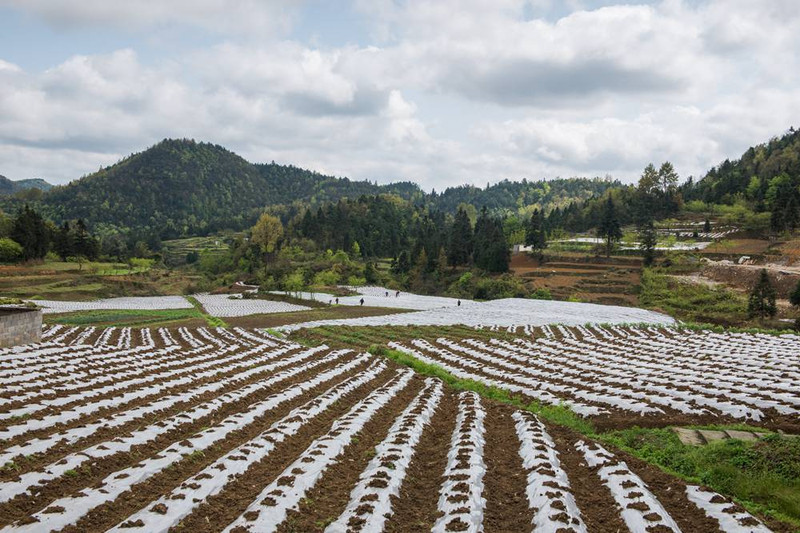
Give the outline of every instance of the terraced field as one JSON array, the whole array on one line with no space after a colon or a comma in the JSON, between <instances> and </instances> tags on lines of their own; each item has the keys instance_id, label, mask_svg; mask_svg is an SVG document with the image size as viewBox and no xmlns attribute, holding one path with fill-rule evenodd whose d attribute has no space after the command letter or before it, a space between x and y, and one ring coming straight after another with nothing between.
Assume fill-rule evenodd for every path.
<instances>
[{"instance_id":1,"label":"terraced field","mask_svg":"<svg viewBox=\"0 0 800 533\"><path fill-rule=\"evenodd\" d=\"M693 531L789 531L776 521L763 522L718 494L682 482L633 457L609 449L569 429L546 422L530 412L451 388L437 379L422 376L383 357L324 346L310 348L248 329L108 329L47 327L41 344L0 351L0 464L0 526L3 531L389 531ZM573 368L579 369L582 350L594 349L606 368L613 369L613 347L629 342L655 349L674 338L665 330L562 328L544 336L543 329L528 330L537 336L509 346L445 340L429 345L409 341L397 347L467 370L548 401L549 395L567 398L591 417L628 409L640 417L671 415L665 403L651 399L662 393L616 384L631 378L620 371L603 374L602 390L568 381ZM760 362L761 374L746 362L736 368L748 385L742 392L722 378L716 395L707 390L687 392L685 406L709 412L680 414L726 418L776 416L795 405L792 390L770 405L761 403L765 395L779 394L796 369L796 338L776 339L769 349L783 349L773 362L759 360L767 340L731 338L719 352L741 346ZM559 382L526 382L532 374L513 365L550 364L547 347L562 351ZM688 389L704 387L702 369L687 362L675 368L685 376ZM662 370L645 352L629 372L651 372L654 382ZM697 365L735 364L719 353ZM699 333L709 346L727 339ZM772 371L779 358L785 358L784 376ZM460 361L475 361L481 368L450 361L448 353Z\"/></svg>"}]
</instances>

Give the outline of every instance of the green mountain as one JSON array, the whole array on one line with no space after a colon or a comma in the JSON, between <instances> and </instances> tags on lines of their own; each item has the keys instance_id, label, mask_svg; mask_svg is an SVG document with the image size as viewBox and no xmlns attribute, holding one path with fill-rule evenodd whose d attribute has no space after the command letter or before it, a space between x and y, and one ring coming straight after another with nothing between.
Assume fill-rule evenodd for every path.
<instances>
[{"instance_id":1,"label":"green mountain","mask_svg":"<svg viewBox=\"0 0 800 533\"><path fill-rule=\"evenodd\" d=\"M27 179L13 181L0 174L0 195L10 195L23 190L34 189L39 189L43 191L49 191L53 186L44 180L39 178Z\"/></svg>"},{"instance_id":2,"label":"green mountain","mask_svg":"<svg viewBox=\"0 0 800 533\"><path fill-rule=\"evenodd\" d=\"M765 143L751 147L737 160L726 160L708 172L701 180L687 185L683 192L685 200L701 200L712 203L730 204L739 199L748 200L759 211L769 208L776 190L785 182L796 187L800 184L800 130L791 129L782 137L776 137Z\"/></svg>"},{"instance_id":3,"label":"green mountain","mask_svg":"<svg viewBox=\"0 0 800 533\"><path fill-rule=\"evenodd\" d=\"M485 206L492 211L505 211L516 212L520 209L535 204L546 209L567 206L574 202L579 202L600 196L609 188L623 186L619 181L596 178L560 178L544 181L529 181L525 179L518 181L503 180L483 188L467 185L448 188L442 193L432 195L432 202L438 209L448 212L455 213L460 204L470 204L479 209Z\"/></svg>"},{"instance_id":4,"label":"green mountain","mask_svg":"<svg viewBox=\"0 0 800 533\"><path fill-rule=\"evenodd\" d=\"M386 185L329 176L288 165L251 163L221 146L184 139L169 139L64 186L57 186L42 195L41 199L10 197L0 200L0 208L13 212L25 201L31 202L55 223L82 218L98 233L132 230L143 237L164 239L204 235L227 229L239 230L252 226L262 208L269 207L287 220L309 208L314 209L347 198L355 200L366 195L393 194L415 206L425 205L432 210L454 213L461 203L473 204L478 210L484 206L496 213L516 213L528 206L561 207L599 195L620 183L607 180L576 178L547 181L503 181L484 188L465 186L449 188L441 193L426 194L413 182L399 182Z\"/></svg>"},{"instance_id":5,"label":"green mountain","mask_svg":"<svg viewBox=\"0 0 800 533\"><path fill-rule=\"evenodd\" d=\"M260 208L299 201L312 205L365 194L394 193L409 198L423 193L416 185L405 183L381 186L365 181L354 181L332 177L294 167L272 163L255 165L221 146L183 139L164 141L142 152L130 156L116 164L61 187L55 187L42 198L42 208L54 220L82 218L95 227L103 225L119 228L133 228L146 233L154 233L163 238L205 234L224 229L241 229L254 223Z\"/></svg>"}]
</instances>

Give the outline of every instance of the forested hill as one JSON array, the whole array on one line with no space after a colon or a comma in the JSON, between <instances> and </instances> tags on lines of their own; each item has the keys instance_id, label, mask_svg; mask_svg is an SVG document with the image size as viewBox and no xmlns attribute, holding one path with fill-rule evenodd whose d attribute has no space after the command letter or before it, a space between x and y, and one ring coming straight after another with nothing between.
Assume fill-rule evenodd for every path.
<instances>
[{"instance_id":1,"label":"forested hill","mask_svg":"<svg viewBox=\"0 0 800 533\"><path fill-rule=\"evenodd\" d=\"M479 209L484 206L493 211L519 212L533 206L562 206L598 195L619 183L608 180L575 178L535 182L513 182L505 180L485 188L466 186L451 188L439 194L426 194L415 184L407 181L383 185L328 176L289 165L251 163L221 146L189 140L168 140L64 186L55 187L34 204L50 219L57 223L67 220L83 219L93 230L102 233L133 230L138 234L162 239L208 234L225 229L239 230L252 226L261 210L269 206L288 215L347 198L356 199L364 195L393 194L415 205L426 205L433 210L454 213L460 204L470 204ZM1 205L7 210L15 209L25 200L8 197Z\"/></svg>"},{"instance_id":2,"label":"forested hill","mask_svg":"<svg viewBox=\"0 0 800 533\"><path fill-rule=\"evenodd\" d=\"M443 193L433 196L430 201L437 208L446 212L454 213L460 204L470 204L479 209L484 206L493 211L504 210L516 212L528 206L533 206L551 208L564 207L574 202L581 202L593 197L599 197L609 188L623 186L619 181L599 178L574 178L564 179L560 178L546 181L529 181L525 179L518 181L503 180L495 184L482 188L466 185L446 189Z\"/></svg>"},{"instance_id":3,"label":"forested hill","mask_svg":"<svg viewBox=\"0 0 800 533\"><path fill-rule=\"evenodd\" d=\"M33 189L39 189L43 191L51 190L52 185L42 179L37 178L12 181L4 176L0 175L0 195L10 195L24 190Z\"/></svg>"},{"instance_id":4,"label":"forested hill","mask_svg":"<svg viewBox=\"0 0 800 533\"><path fill-rule=\"evenodd\" d=\"M776 197L779 189L785 187L786 191L796 190L800 182L800 132L791 128L786 134L772 139L766 143L751 147L737 161L726 160L708 172L704 178L684 187L683 194L685 200L700 200L710 203L732 204L738 200L749 201L757 211L769 210Z\"/></svg>"},{"instance_id":5,"label":"forested hill","mask_svg":"<svg viewBox=\"0 0 800 533\"><path fill-rule=\"evenodd\" d=\"M43 197L42 206L48 216L55 220L84 218L91 226L108 225L118 229L133 228L140 232L156 234L162 238L204 234L223 229L241 229L253 225L259 210L266 206L301 201L312 205L337 200L342 197L391 192L409 198L422 193L413 183L379 186L366 181L358 182L330 177L295 167L274 164L255 165L221 146L189 140L165 140L151 148L131 156L114 165L62 187L57 187Z\"/></svg>"}]
</instances>

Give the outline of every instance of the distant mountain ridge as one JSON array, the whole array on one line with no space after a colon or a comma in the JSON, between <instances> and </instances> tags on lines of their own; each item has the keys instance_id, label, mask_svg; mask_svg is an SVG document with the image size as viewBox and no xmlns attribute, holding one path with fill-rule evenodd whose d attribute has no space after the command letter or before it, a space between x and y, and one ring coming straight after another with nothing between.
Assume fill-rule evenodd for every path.
<instances>
[{"instance_id":1,"label":"distant mountain ridge","mask_svg":"<svg viewBox=\"0 0 800 533\"><path fill-rule=\"evenodd\" d=\"M49 191L54 186L43 179L35 178L19 180L11 180L0 174L0 195L9 195L24 190L35 188L44 191Z\"/></svg>"},{"instance_id":2,"label":"distant mountain ridge","mask_svg":"<svg viewBox=\"0 0 800 533\"><path fill-rule=\"evenodd\" d=\"M253 164L221 146L187 139L167 139L142 152L134 154L111 166L66 185L53 188L42 200L42 205L49 216L55 220L82 218L94 226L103 225L119 228L134 228L148 232L156 232L164 238L211 233L223 229L240 229L252 224L263 207L302 201L311 205L336 200L345 196L355 197L365 194L393 193L408 199L423 192L411 182L379 186L367 181L356 181L328 176L295 167L275 164Z\"/></svg>"},{"instance_id":3,"label":"distant mountain ridge","mask_svg":"<svg viewBox=\"0 0 800 533\"><path fill-rule=\"evenodd\" d=\"M593 197L621 183L610 180L575 178L546 181L502 181L483 188L467 185L449 188L443 192L427 194L417 185L409 181L381 185L368 181L357 181L325 175L293 166L273 163L253 164L222 146L186 139L165 139L156 145L66 185L54 187L35 203L53 222L81 218L101 233L132 230L143 235L164 239L209 234L225 229L239 230L252 226L261 210L268 207L289 217L308 208L315 208L344 198L357 199L364 195L393 194L413 204L453 213L462 202L497 211L516 212L530 205L561 206ZM7 210L16 208L22 200L7 197L0 205Z\"/></svg>"}]
</instances>

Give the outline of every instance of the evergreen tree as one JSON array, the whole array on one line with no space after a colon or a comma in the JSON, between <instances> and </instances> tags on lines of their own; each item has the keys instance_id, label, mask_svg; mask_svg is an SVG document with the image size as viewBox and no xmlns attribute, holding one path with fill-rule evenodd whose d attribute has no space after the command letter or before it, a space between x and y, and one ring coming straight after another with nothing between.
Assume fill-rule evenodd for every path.
<instances>
[{"instance_id":1,"label":"evergreen tree","mask_svg":"<svg viewBox=\"0 0 800 533\"><path fill-rule=\"evenodd\" d=\"M489 216L486 207L484 207L477 221L475 231L475 239L474 262L477 267L487 271L496 273L508 271L510 260L510 251L503 231L502 222Z\"/></svg>"},{"instance_id":2,"label":"evergreen tree","mask_svg":"<svg viewBox=\"0 0 800 533\"><path fill-rule=\"evenodd\" d=\"M759 279L751 291L748 302L748 314L751 318L758 317L762 320L767 316L773 317L777 314L776 297L776 292L770 280L766 269L762 269L760 274Z\"/></svg>"},{"instance_id":3,"label":"evergreen tree","mask_svg":"<svg viewBox=\"0 0 800 533\"><path fill-rule=\"evenodd\" d=\"M99 253L99 241L89 233L88 229L85 222L79 218L72 229L73 234L72 239L74 250L72 255L81 256L91 260L96 259Z\"/></svg>"},{"instance_id":4,"label":"evergreen tree","mask_svg":"<svg viewBox=\"0 0 800 533\"><path fill-rule=\"evenodd\" d=\"M703 232L706 233L711 233L712 229L711 223L709 217L707 216L706 215L703 228Z\"/></svg>"},{"instance_id":5,"label":"evergreen tree","mask_svg":"<svg viewBox=\"0 0 800 533\"><path fill-rule=\"evenodd\" d=\"M789 296L789 300L792 306L796 307L800 307L800 281L798 281L797 285ZM800 330L800 316L795 321L795 329Z\"/></svg>"},{"instance_id":6,"label":"evergreen tree","mask_svg":"<svg viewBox=\"0 0 800 533\"><path fill-rule=\"evenodd\" d=\"M76 255L75 254L72 230L69 223L65 221L54 234L53 243L53 249L56 254L58 254L62 261L66 261L68 257Z\"/></svg>"},{"instance_id":7,"label":"evergreen tree","mask_svg":"<svg viewBox=\"0 0 800 533\"><path fill-rule=\"evenodd\" d=\"M409 254L406 250L402 250L399 254L397 258L394 262L392 269L394 273L399 274L404 274L410 272L411 264Z\"/></svg>"},{"instance_id":8,"label":"evergreen tree","mask_svg":"<svg viewBox=\"0 0 800 533\"><path fill-rule=\"evenodd\" d=\"M19 212L14 222L12 230L11 238L23 247L23 252L22 256L24 260L37 259L44 258L48 251L50 243L50 235L47 227L41 215L35 211L26 204Z\"/></svg>"},{"instance_id":9,"label":"evergreen tree","mask_svg":"<svg viewBox=\"0 0 800 533\"><path fill-rule=\"evenodd\" d=\"M610 194L609 195L603 209L600 223L597 230L598 236L606 241L606 255L610 256L614 243L618 242L622 236L622 232L614 203Z\"/></svg>"},{"instance_id":10,"label":"evergreen tree","mask_svg":"<svg viewBox=\"0 0 800 533\"><path fill-rule=\"evenodd\" d=\"M792 306L800 307L800 281L798 281L797 285L789 296L789 300Z\"/></svg>"},{"instance_id":11,"label":"evergreen tree","mask_svg":"<svg viewBox=\"0 0 800 533\"><path fill-rule=\"evenodd\" d=\"M770 225L772 232L779 233L783 231L785 227L784 216L784 211L780 205L776 202L771 212L770 221Z\"/></svg>"},{"instance_id":12,"label":"evergreen tree","mask_svg":"<svg viewBox=\"0 0 800 533\"><path fill-rule=\"evenodd\" d=\"M794 231L800 222L800 213L798 203L796 198L796 194L791 194L786 203L784 210L783 220L784 222L784 228L790 231Z\"/></svg>"},{"instance_id":13,"label":"evergreen tree","mask_svg":"<svg viewBox=\"0 0 800 533\"><path fill-rule=\"evenodd\" d=\"M447 254L447 260L451 266L468 265L473 252L473 241L474 237L468 214L465 209L460 207L457 212L453 223L450 229L449 240Z\"/></svg>"},{"instance_id":14,"label":"evergreen tree","mask_svg":"<svg viewBox=\"0 0 800 533\"><path fill-rule=\"evenodd\" d=\"M657 244L657 234L652 219L651 219L641 227L639 235L640 241L640 246L643 256L643 263L646 268L653 264L655 257L655 248Z\"/></svg>"},{"instance_id":15,"label":"evergreen tree","mask_svg":"<svg viewBox=\"0 0 800 533\"><path fill-rule=\"evenodd\" d=\"M547 239L544 225L544 214L536 208L531 216L526 227L525 242L526 246L531 246L533 250L539 253L547 246Z\"/></svg>"}]
</instances>

